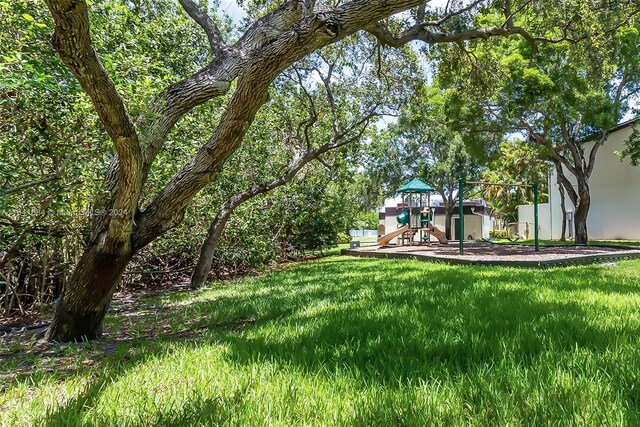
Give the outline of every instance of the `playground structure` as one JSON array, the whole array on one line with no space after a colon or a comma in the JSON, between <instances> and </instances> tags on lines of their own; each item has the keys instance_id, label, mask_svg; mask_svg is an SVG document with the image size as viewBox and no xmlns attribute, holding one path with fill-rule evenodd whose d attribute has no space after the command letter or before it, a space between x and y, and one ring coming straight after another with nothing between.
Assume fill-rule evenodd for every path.
<instances>
[{"instance_id":1,"label":"playground structure","mask_svg":"<svg viewBox=\"0 0 640 427\"><path fill-rule=\"evenodd\" d=\"M533 268L561 267L618 261L629 259L640 259L640 249L636 247L603 244L587 245L546 244L541 246L539 240L539 223L538 216L539 190L538 183L496 183L480 181L466 181L460 176L458 191L458 221L455 225L459 245L425 245L438 230L431 227L435 221L435 212L437 207L430 204L430 187L421 181L413 180L398 191L403 196L396 207L385 207L385 211L379 212L379 234L383 234L385 229L391 229L394 221L398 224L397 229L380 237L376 246L353 247L340 251L343 255L372 258L395 259L410 259L457 265L494 265ZM477 215L473 209L485 204L471 205L468 200L465 213L464 193L466 184L477 186L496 186L530 188L533 194L533 221L520 221L507 224L513 229L514 234L487 240L484 236L480 239L474 238L460 239L459 236L465 236L465 218L469 213ZM533 245L523 242L515 243L530 236L534 237ZM398 244L389 244L394 238L398 238ZM499 242L504 239L512 242Z\"/></svg>"},{"instance_id":2,"label":"playground structure","mask_svg":"<svg viewBox=\"0 0 640 427\"><path fill-rule=\"evenodd\" d=\"M465 184L527 187L533 190L534 206L533 230L530 229L530 223L524 222L511 223L512 226L524 226L524 237L531 231L534 237L534 245L524 244L494 244L484 239L459 240L459 248L454 245L424 245L429 241L423 238L433 236L438 230L432 227L434 219L434 207L430 206L429 188L424 182L418 182L422 188L416 188L408 184L398 191L402 193L402 200L397 209L391 208L399 228L380 237L376 246L354 246L341 250L342 255L373 258L411 259L456 265L495 265L532 268L560 267L608 262L630 259L640 259L640 249L636 247L609 245L539 245L538 200L538 186L536 181L532 184L510 183L494 183L478 181L466 182L460 177L458 192L459 207L464 207L464 190ZM459 236L464 236L464 211L460 208L459 213L460 220L456 225ZM387 244L398 237L399 245ZM393 217L390 214L387 218L391 221ZM386 225L380 224L383 231ZM384 222L386 216L379 219ZM386 226L391 228L391 223Z\"/></svg>"},{"instance_id":3,"label":"playground structure","mask_svg":"<svg viewBox=\"0 0 640 427\"><path fill-rule=\"evenodd\" d=\"M430 195L434 190L432 187L417 178L414 178L397 191L401 194L402 205L400 214L395 217L400 228L382 236L376 241L379 246L388 245L392 240L397 238L400 246L412 246L416 244L421 245L431 243L431 236L435 237L442 244L447 244L448 242L444 233L437 229L432 223L433 213L430 201Z\"/></svg>"}]
</instances>

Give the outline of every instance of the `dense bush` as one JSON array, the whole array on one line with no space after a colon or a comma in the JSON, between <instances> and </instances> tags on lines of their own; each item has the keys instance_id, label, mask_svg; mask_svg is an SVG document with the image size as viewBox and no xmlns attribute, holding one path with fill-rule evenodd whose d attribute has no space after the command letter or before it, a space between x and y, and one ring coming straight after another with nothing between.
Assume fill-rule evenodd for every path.
<instances>
[{"instance_id":1,"label":"dense bush","mask_svg":"<svg viewBox=\"0 0 640 427\"><path fill-rule=\"evenodd\" d=\"M349 234L344 232L340 232L337 237L336 243L339 244L345 244L349 243L352 239L350 235Z\"/></svg>"},{"instance_id":2,"label":"dense bush","mask_svg":"<svg viewBox=\"0 0 640 427\"><path fill-rule=\"evenodd\" d=\"M511 234L510 234L509 230L495 229L490 231L490 237L492 238L505 239L511 238Z\"/></svg>"}]
</instances>

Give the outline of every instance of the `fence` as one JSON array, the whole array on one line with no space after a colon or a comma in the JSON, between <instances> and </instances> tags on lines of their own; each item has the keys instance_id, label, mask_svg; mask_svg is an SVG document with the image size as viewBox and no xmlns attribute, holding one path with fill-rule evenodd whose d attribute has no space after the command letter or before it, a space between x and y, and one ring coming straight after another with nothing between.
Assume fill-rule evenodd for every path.
<instances>
[{"instance_id":1,"label":"fence","mask_svg":"<svg viewBox=\"0 0 640 427\"><path fill-rule=\"evenodd\" d=\"M378 234L377 230L350 230L350 236L353 238L377 238Z\"/></svg>"}]
</instances>

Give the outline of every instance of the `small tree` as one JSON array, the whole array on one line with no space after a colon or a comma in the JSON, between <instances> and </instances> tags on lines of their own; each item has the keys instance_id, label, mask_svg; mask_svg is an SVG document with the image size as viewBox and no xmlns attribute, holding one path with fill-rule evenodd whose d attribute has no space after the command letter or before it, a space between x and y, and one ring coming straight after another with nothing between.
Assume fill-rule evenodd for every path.
<instances>
[{"instance_id":1,"label":"small tree","mask_svg":"<svg viewBox=\"0 0 640 427\"><path fill-rule=\"evenodd\" d=\"M542 204L546 199L548 170L547 163L538 159L538 150L521 140L502 141L494 158L481 173L481 180L496 184L504 184L517 183L530 184L534 182L539 182L540 200ZM523 204L533 203L533 192L530 187L492 186L486 186L481 189L481 194L491 208L493 212L499 214L506 224L516 222L518 218L517 206Z\"/></svg>"}]
</instances>

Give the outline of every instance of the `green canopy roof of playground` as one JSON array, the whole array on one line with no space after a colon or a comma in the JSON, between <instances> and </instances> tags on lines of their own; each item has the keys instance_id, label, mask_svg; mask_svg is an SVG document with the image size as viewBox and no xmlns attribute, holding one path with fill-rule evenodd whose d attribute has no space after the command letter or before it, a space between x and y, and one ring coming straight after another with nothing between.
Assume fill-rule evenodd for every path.
<instances>
[{"instance_id":1,"label":"green canopy roof of playground","mask_svg":"<svg viewBox=\"0 0 640 427\"><path fill-rule=\"evenodd\" d=\"M407 193L411 192L418 193L424 193L433 192L434 188L425 183L418 178L414 178L402 187L396 191L399 193Z\"/></svg>"}]
</instances>

